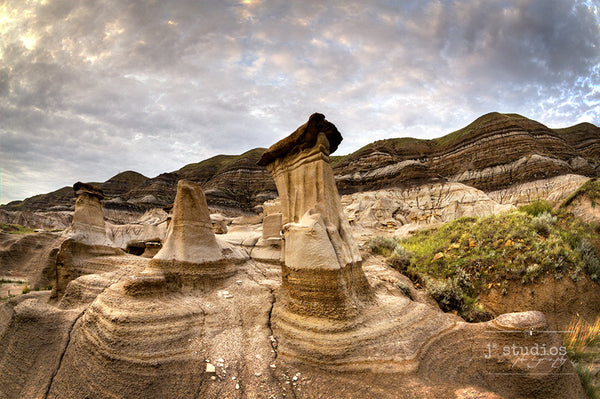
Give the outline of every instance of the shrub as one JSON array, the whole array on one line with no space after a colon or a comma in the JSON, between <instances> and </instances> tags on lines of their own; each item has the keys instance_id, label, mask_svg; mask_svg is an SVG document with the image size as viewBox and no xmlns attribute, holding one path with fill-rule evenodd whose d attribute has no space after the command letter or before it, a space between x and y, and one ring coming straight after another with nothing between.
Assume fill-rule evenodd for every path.
<instances>
[{"instance_id":1,"label":"shrub","mask_svg":"<svg viewBox=\"0 0 600 399\"><path fill-rule=\"evenodd\" d=\"M369 249L371 253L387 256L389 256L396 247L397 243L395 240L389 237L381 236L375 236L367 241L366 244Z\"/></svg>"},{"instance_id":2,"label":"shrub","mask_svg":"<svg viewBox=\"0 0 600 399\"><path fill-rule=\"evenodd\" d=\"M528 214L535 217L541 214L546 213L552 213L552 205L546 200L539 199L529 204L519 207L519 210Z\"/></svg>"},{"instance_id":3,"label":"shrub","mask_svg":"<svg viewBox=\"0 0 600 399\"><path fill-rule=\"evenodd\" d=\"M389 257L388 257L387 261L390 266L399 271L403 271L407 268L410 263L411 254L407 251L401 245L397 245L394 249Z\"/></svg>"},{"instance_id":4,"label":"shrub","mask_svg":"<svg viewBox=\"0 0 600 399\"><path fill-rule=\"evenodd\" d=\"M583 268L593 281L598 282L600 279L600 260L597 255L592 244L591 245L590 241L584 238L580 242L578 246L577 245L576 250L580 255L583 262Z\"/></svg>"},{"instance_id":5,"label":"shrub","mask_svg":"<svg viewBox=\"0 0 600 399\"><path fill-rule=\"evenodd\" d=\"M460 288L455 285L451 278L442 280L430 279L427 282L426 288L428 292L438 303L444 312L448 312L454 310L458 312L463 310L464 304Z\"/></svg>"},{"instance_id":6,"label":"shrub","mask_svg":"<svg viewBox=\"0 0 600 399\"><path fill-rule=\"evenodd\" d=\"M544 212L532 218L532 224L533 226L539 234L545 237L548 237L552 229L556 222L557 218L553 216L548 212Z\"/></svg>"},{"instance_id":7,"label":"shrub","mask_svg":"<svg viewBox=\"0 0 600 399\"><path fill-rule=\"evenodd\" d=\"M524 277L523 278L523 283L525 283L529 281L534 281L536 277L538 277L541 272L542 272L542 268L543 267L536 263L531 265L526 268Z\"/></svg>"},{"instance_id":8,"label":"shrub","mask_svg":"<svg viewBox=\"0 0 600 399\"><path fill-rule=\"evenodd\" d=\"M22 290L22 294L26 294L30 292L31 290L29 286L30 285L26 285Z\"/></svg>"}]
</instances>

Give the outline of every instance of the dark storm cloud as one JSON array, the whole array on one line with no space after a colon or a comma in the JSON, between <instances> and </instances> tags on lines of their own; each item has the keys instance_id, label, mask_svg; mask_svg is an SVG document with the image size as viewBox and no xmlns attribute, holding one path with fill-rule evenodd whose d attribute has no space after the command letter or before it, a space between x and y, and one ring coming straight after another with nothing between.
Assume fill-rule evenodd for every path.
<instances>
[{"instance_id":1,"label":"dark storm cloud","mask_svg":"<svg viewBox=\"0 0 600 399\"><path fill-rule=\"evenodd\" d=\"M0 142L2 202L48 191L78 180L103 180L128 168L152 176L219 153L240 153L256 146L267 146L291 132L313 112L323 112L346 137L339 152L348 152L376 139L401 136L436 137L461 127L488 111L518 112L552 126L565 126L585 120L600 124L600 58L599 7L592 1L498 0L397 2L393 1L235 1L9 0L0 7Z\"/></svg>"}]
</instances>

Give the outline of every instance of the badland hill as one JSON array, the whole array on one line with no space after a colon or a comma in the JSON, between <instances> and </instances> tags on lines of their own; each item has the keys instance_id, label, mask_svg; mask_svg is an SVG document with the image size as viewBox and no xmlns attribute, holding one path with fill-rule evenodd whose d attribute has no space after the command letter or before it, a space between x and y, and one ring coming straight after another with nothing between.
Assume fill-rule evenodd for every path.
<instances>
[{"instance_id":1,"label":"badland hill","mask_svg":"<svg viewBox=\"0 0 600 399\"><path fill-rule=\"evenodd\" d=\"M551 129L540 123L516 114L489 113L479 118L464 128L437 139L429 140L402 138L376 141L347 156L332 156L332 164L338 189L343 194L398 187L406 187L435 182L457 182L487 192L502 190L516 184L571 174L589 177L600 176L600 128L587 122L563 129ZM178 180L185 179L199 184L205 192L209 206L224 209L248 211L277 195L275 184L265 167L256 165L265 148L256 148L239 155L219 155L152 178L131 171L123 172L102 183L91 183L103 190L106 196L105 208L142 211L154 207L165 206L173 202ZM66 187L56 191L3 205L0 209L7 211L28 211L73 210L72 188Z\"/></svg>"}]
</instances>

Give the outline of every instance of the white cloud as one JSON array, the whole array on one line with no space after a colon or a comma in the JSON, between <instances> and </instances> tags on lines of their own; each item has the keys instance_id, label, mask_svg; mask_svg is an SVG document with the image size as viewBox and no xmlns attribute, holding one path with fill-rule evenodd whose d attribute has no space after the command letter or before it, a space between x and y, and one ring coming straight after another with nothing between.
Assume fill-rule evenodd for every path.
<instances>
[{"instance_id":1,"label":"white cloud","mask_svg":"<svg viewBox=\"0 0 600 399\"><path fill-rule=\"evenodd\" d=\"M314 112L323 112L345 136L339 153L352 151L376 139L404 136L434 138L461 127L488 111L518 112L552 126L564 126L584 120L600 124L599 9L590 1L494 0L399 2L354 0L326 3L318 1L163 1L159 2L108 0L93 1L49 0L42 2L7 0L0 8L0 157L2 176L1 203L72 184L76 180L104 180L127 168L152 176L219 153L240 153L257 146L268 146L291 132Z\"/></svg>"}]
</instances>

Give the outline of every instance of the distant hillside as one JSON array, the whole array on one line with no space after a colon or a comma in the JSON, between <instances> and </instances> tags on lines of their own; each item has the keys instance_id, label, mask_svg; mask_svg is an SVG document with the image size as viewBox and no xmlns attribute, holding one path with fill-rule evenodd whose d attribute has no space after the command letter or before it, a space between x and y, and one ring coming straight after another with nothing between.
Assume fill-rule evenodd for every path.
<instances>
[{"instance_id":1,"label":"distant hillside","mask_svg":"<svg viewBox=\"0 0 600 399\"><path fill-rule=\"evenodd\" d=\"M460 182L488 192L504 188L514 184L571 173L594 177L600 176L600 128L588 123L560 129L551 129L540 123L516 114L489 113L479 118L467 126L443 137L431 140L400 138L376 141L349 155L331 157L339 190L343 194L389 187L414 185L426 182L443 180ZM170 204L174 200L176 184L179 179L191 180L203 186L210 206L250 211L255 206L277 195L274 183L266 169L255 164L266 149L256 148L239 155L219 155L152 178L130 171L121 173L103 183L92 183L103 189L107 197L105 206L114 208L143 209ZM51 193L39 195L2 206L3 210L37 210L64 209L73 206L73 193L69 186Z\"/></svg>"},{"instance_id":2,"label":"distant hillside","mask_svg":"<svg viewBox=\"0 0 600 399\"><path fill-rule=\"evenodd\" d=\"M464 128L437 139L427 140L405 138L376 141L337 161L335 167L338 188L344 193L394 186L411 185L419 182L439 179L460 182L488 192L505 188L513 184L546 178L569 173L598 177L600 160L600 128L586 123L563 129L551 129L540 123L516 114L489 113L479 118Z\"/></svg>"}]
</instances>

